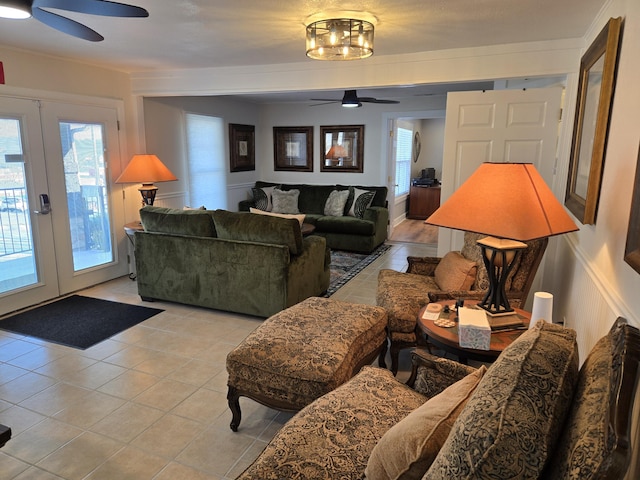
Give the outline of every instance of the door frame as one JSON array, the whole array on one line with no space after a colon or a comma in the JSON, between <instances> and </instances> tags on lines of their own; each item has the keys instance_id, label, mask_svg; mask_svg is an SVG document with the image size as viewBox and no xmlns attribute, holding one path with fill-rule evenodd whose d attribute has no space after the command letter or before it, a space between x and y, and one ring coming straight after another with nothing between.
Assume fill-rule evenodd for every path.
<instances>
[{"instance_id":1,"label":"door frame","mask_svg":"<svg viewBox=\"0 0 640 480\"><path fill-rule=\"evenodd\" d=\"M387 133L381 136L381 151L386 153L386 171L383 176L384 182L388 189L389 228L388 235L389 239L392 234L395 226L394 221L396 217L396 212L398 208L397 201L395 194L395 177L396 165L394 147L394 140L391 135L391 132L395 132L398 120L402 119L413 120L423 120L445 118L446 109L437 109L435 110L409 112L387 112L382 115L382 131Z\"/></svg>"},{"instance_id":2,"label":"door frame","mask_svg":"<svg viewBox=\"0 0 640 480\"><path fill-rule=\"evenodd\" d=\"M122 215L112 215L112 220L121 217L126 219L126 208L124 196L122 186L115 184L115 180L119 175L128 156L127 140L126 136L124 100L100 97L94 97L72 94L3 86L0 97L20 100L40 102L66 103L72 105L114 109L118 124L117 135L118 151L109 156L108 173L109 190L111 194L110 201L114 208L121 211ZM3 308L0 315L21 309L48 300L55 298L61 294L58 286L56 286L56 295L45 299L34 296L31 288L27 287L19 290L15 293L8 293L2 296L3 300ZM128 274L127 255L127 239L122 226L114 222L113 227L113 244L115 264L122 266L116 269L119 277L120 269L123 275ZM34 209L36 205L30 205L30 210Z\"/></svg>"}]
</instances>

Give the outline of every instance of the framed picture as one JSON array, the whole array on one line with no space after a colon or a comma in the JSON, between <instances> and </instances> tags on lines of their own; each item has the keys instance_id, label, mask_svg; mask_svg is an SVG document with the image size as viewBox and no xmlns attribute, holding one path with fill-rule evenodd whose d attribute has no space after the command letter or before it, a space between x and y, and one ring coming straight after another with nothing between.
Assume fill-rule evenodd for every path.
<instances>
[{"instance_id":1,"label":"framed picture","mask_svg":"<svg viewBox=\"0 0 640 480\"><path fill-rule=\"evenodd\" d=\"M274 143L274 170L279 171L286 171L309 172L313 171L313 126L304 126L302 127L273 127Z\"/></svg>"},{"instance_id":2,"label":"framed picture","mask_svg":"<svg viewBox=\"0 0 640 480\"><path fill-rule=\"evenodd\" d=\"M614 92L618 53L623 20L619 17L610 19L581 59L578 92L565 204L570 211L584 224L595 224L601 184L611 108Z\"/></svg>"},{"instance_id":3,"label":"framed picture","mask_svg":"<svg viewBox=\"0 0 640 480\"><path fill-rule=\"evenodd\" d=\"M230 171L235 172L255 170L255 128L253 125L229 124L230 165Z\"/></svg>"},{"instance_id":4,"label":"framed picture","mask_svg":"<svg viewBox=\"0 0 640 480\"><path fill-rule=\"evenodd\" d=\"M629 223L626 242L624 259L636 272L640 273L640 147L639 152L635 175Z\"/></svg>"},{"instance_id":5,"label":"framed picture","mask_svg":"<svg viewBox=\"0 0 640 480\"><path fill-rule=\"evenodd\" d=\"M363 173L364 145L364 125L353 125L349 126L320 126L321 172L338 172L359 173Z\"/></svg>"}]
</instances>

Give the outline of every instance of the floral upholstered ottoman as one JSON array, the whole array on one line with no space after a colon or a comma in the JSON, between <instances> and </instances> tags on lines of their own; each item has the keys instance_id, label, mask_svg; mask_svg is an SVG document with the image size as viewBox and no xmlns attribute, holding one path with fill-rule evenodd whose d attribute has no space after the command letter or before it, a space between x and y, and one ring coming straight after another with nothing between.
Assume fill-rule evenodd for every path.
<instances>
[{"instance_id":1,"label":"floral upholstered ottoman","mask_svg":"<svg viewBox=\"0 0 640 480\"><path fill-rule=\"evenodd\" d=\"M228 374L228 403L233 415L230 426L233 431L237 431L241 418L239 396L245 396L274 409L286 411L298 411L321 396L333 390L351 378L364 366L386 353L386 336L387 314L382 307L349 303L325 298L311 297L270 317L228 354L226 362Z\"/></svg>"}]
</instances>

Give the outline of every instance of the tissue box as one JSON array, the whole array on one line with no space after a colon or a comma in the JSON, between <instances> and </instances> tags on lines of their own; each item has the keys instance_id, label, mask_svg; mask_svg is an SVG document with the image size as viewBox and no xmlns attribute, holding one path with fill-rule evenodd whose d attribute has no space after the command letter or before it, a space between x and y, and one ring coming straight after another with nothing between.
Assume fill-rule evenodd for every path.
<instances>
[{"instance_id":1,"label":"tissue box","mask_svg":"<svg viewBox=\"0 0 640 480\"><path fill-rule=\"evenodd\" d=\"M484 310L474 308L460 307L458 310L459 325L458 329L459 333L459 345L464 348L468 348L480 350L490 350L491 334L491 328Z\"/></svg>"}]
</instances>

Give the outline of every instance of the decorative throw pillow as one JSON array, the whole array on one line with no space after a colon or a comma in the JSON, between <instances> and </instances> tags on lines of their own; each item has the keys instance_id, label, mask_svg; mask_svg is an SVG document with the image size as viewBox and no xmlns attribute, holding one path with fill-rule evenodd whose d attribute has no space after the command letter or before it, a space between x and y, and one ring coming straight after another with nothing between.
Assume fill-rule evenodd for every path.
<instances>
[{"instance_id":1,"label":"decorative throw pillow","mask_svg":"<svg viewBox=\"0 0 640 480\"><path fill-rule=\"evenodd\" d=\"M372 202L376 192L354 188L353 200L349 209L348 215L360 218L363 218L365 210L370 206Z\"/></svg>"},{"instance_id":2,"label":"decorative throw pillow","mask_svg":"<svg viewBox=\"0 0 640 480\"><path fill-rule=\"evenodd\" d=\"M298 207L298 199L300 191L296 189L285 191L275 188L273 189L272 196L272 207L271 211L275 213L298 214L300 213Z\"/></svg>"},{"instance_id":3,"label":"decorative throw pillow","mask_svg":"<svg viewBox=\"0 0 640 480\"><path fill-rule=\"evenodd\" d=\"M483 364L479 369L453 384L412 412L386 432L378 442L372 451L365 470L365 475L368 480L406 480L421 479L428 469L448 436L453 424L485 373L486 368Z\"/></svg>"},{"instance_id":4,"label":"decorative throw pillow","mask_svg":"<svg viewBox=\"0 0 640 480\"><path fill-rule=\"evenodd\" d=\"M423 480L466 480L482 478L502 479L519 478L546 478L540 476L547 459L553 452L573 398L578 376L578 349L574 330L540 320L505 349L487 372L455 422L448 437L430 468L424 476Z\"/></svg>"},{"instance_id":5,"label":"decorative throw pillow","mask_svg":"<svg viewBox=\"0 0 640 480\"><path fill-rule=\"evenodd\" d=\"M272 187L252 188L252 190L255 207L261 210L266 211L272 211L272 192L277 187L273 186Z\"/></svg>"},{"instance_id":6,"label":"decorative throw pillow","mask_svg":"<svg viewBox=\"0 0 640 480\"><path fill-rule=\"evenodd\" d=\"M184 210L206 210L205 206L203 205L199 207L184 206L183 209Z\"/></svg>"},{"instance_id":7,"label":"decorative throw pillow","mask_svg":"<svg viewBox=\"0 0 640 480\"><path fill-rule=\"evenodd\" d=\"M330 194L325 204L324 209L324 214L327 216L343 216L344 214L345 207L349 194L349 190L345 190L339 191L334 189Z\"/></svg>"},{"instance_id":8,"label":"decorative throw pillow","mask_svg":"<svg viewBox=\"0 0 640 480\"><path fill-rule=\"evenodd\" d=\"M442 291L447 291L470 290L476 277L477 267L476 263L463 257L459 252L453 251L447 253L440 261L436 267L434 273L434 277L435 281Z\"/></svg>"},{"instance_id":9,"label":"decorative throw pillow","mask_svg":"<svg viewBox=\"0 0 640 480\"><path fill-rule=\"evenodd\" d=\"M250 213L271 216L275 216L283 218L295 218L300 223L301 227L303 223L306 216L305 214L283 214L263 211L252 207L250 207Z\"/></svg>"},{"instance_id":10,"label":"decorative throw pillow","mask_svg":"<svg viewBox=\"0 0 640 480\"><path fill-rule=\"evenodd\" d=\"M622 318L618 318L608 334L597 342L582 365L573 401L557 447L550 462L540 478L589 480L614 477L606 474L616 469L614 457L623 455L628 445L628 440L614 432L611 425L611 410L615 404L617 397L624 388L626 365L620 361L630 341L634 341L637 337L629 335L629 327ZM635 372L629 376L635 379Z\"/></svg>"}]
</instances>

